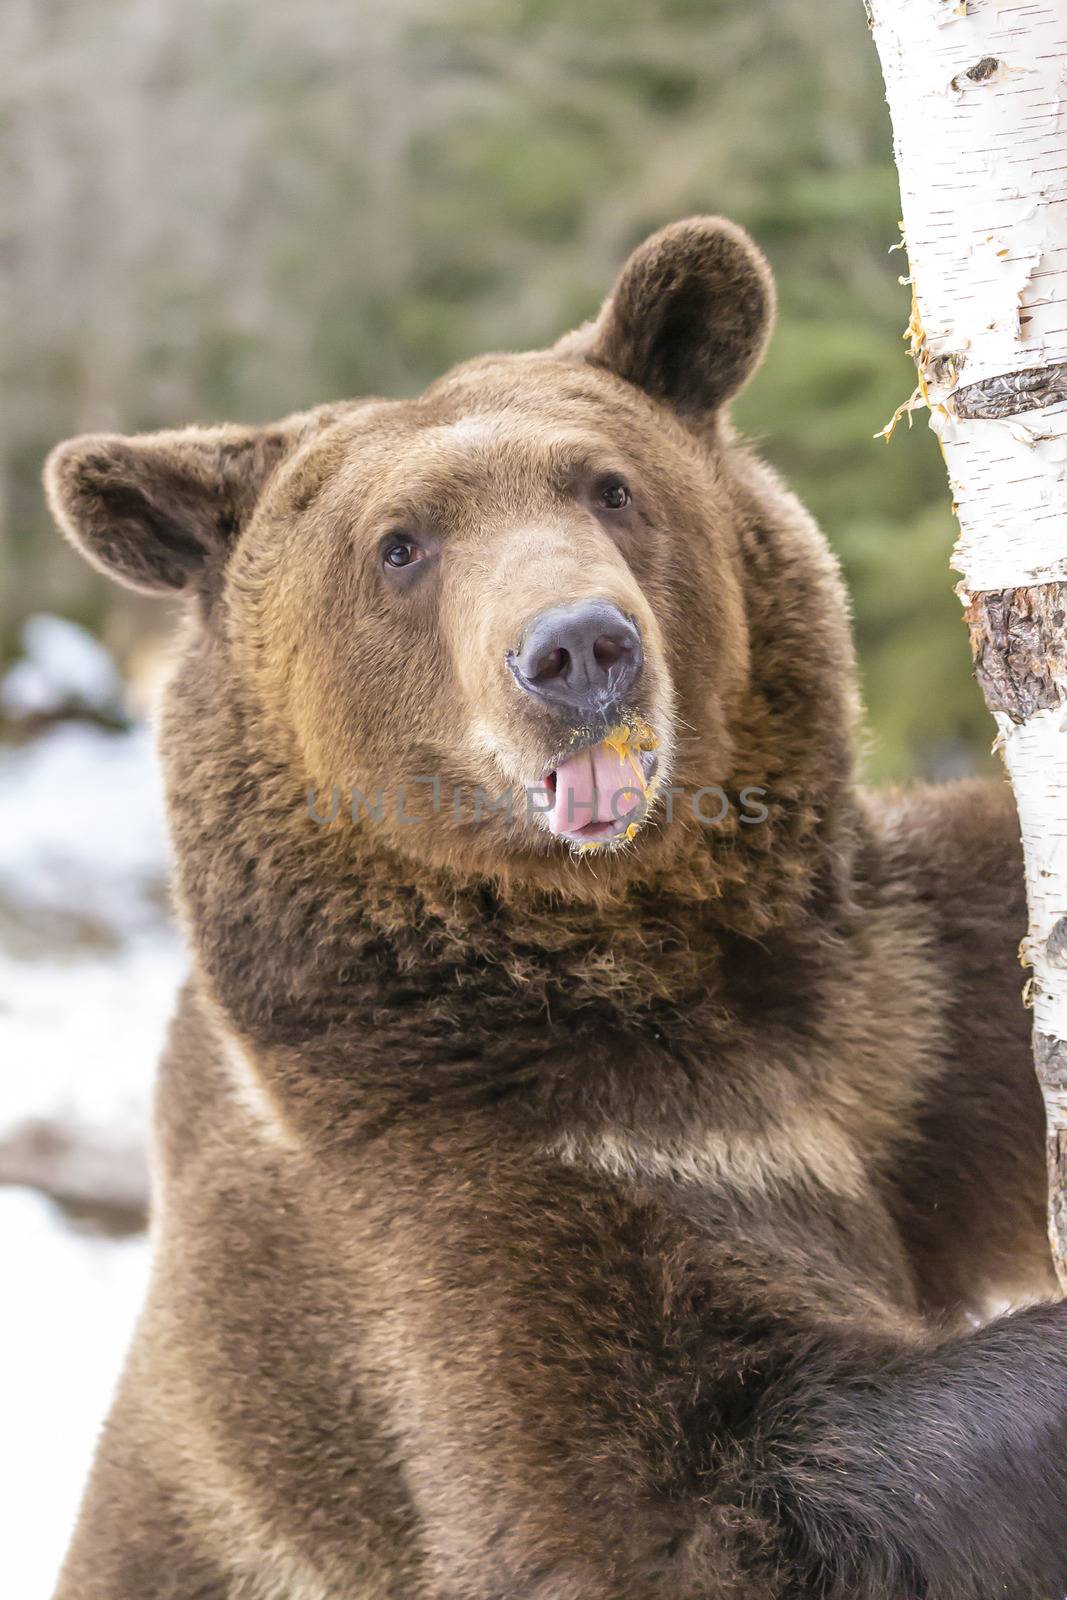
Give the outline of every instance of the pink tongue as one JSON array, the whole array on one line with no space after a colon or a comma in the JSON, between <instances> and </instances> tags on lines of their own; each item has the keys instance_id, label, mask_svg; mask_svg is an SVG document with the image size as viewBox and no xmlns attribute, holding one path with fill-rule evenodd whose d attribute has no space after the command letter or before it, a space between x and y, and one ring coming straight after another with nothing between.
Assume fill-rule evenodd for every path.
<instances>
[{"instance_id":1,"label":"pink tongue","mask_svg":"<svg viewBox=\"0 0 1067 1600\"><path fill-rule=\"evenodd\" d=\"M621 819L639 807L641 798L640 785L630 762L605 745L599 744L565 761L557 768L554 804L548 816L550 830L555 835L575 833L591 823L608 823Z\"/></svg>"}]
</instances>

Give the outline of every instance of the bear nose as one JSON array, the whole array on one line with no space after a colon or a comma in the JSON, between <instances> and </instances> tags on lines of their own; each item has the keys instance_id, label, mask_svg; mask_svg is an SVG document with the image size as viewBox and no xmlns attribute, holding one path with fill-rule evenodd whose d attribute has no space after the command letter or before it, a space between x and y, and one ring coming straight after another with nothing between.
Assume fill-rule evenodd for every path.
<instances>
[{"instance_id":1,"label":"bear nose","mask_svg":"<svg viewBox=\"0 0 1067 1600\"><path fill-rule=\"evenodd\" d=\"M608 601L595 600L547 609L531 622L520 650L508 654L509 665L521 686L530 694L563 708L586 713L625 699L638 682L644 662L641 636L635 622Z\"/></svg>"}]
</instances>

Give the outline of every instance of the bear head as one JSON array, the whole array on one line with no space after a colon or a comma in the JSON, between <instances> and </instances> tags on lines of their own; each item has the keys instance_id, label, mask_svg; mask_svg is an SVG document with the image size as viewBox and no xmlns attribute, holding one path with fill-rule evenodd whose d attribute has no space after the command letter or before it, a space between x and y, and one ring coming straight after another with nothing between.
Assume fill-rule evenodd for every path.
<instances>
[{"instance_id":1,"label":"bear head","mask_svg":"<svg viewBox=\"0 0 1067 1600\"><path fill-rule=\"evenodd\" d=\"M163 743L181 897L203 944L215 925L289 916L309 883L364 882L372 858L392 882L480 883L588 901L669 886L734 910L758 930L816 886L841 838L836 823L849 782L854 676L846 609L835 564L806 514L733 434L725 405L758 365L773 319L772 276L745 232L720 218L695 218L661 230L633 253L597 318L544 352L490 356L459 366L415 400L334 403L266 427L200 427L133 437L85 435L55 449L46 468L47 493L60 526L93 564L132 588L186 600L185 640L164 713ZM256 887L269 872L277 902L256 909Z\"/></svg>"}]
</instances>

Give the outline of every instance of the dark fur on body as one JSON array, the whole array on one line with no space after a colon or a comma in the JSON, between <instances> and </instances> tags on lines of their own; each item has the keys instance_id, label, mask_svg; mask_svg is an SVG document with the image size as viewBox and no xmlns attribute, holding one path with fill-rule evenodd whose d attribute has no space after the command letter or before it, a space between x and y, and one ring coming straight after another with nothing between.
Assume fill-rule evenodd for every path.
<instances>
[{"instance_id":1,"label":"dark fur on body","mask_svg":"<svg viewBox=\"0 0 1067 1600\"><path fill-rule=\"evenodd\" d=\"M697 1600L825 1595L873 1600L1040 1600L1067 1587L1067 1313L1048 1303L972 1329L993 1299L1049 1293L1040 1102L1031 1070L1015 947L1026 922L1016 824L1008 790L976 784L875 797L852 779L854 671L841 583L821 538L795 502L733 436L720 408L758 359L769 325L771 282L753 246L729 224L699 220L659 234L634 257L598 321L546 354L472 363L411 404L332 406L277 427L73 442L55 455L48 478L59 518L92 558L139 586L187 593L191 617L161 732L179 888L196 959L161 1070L157 1111L156 1261L151 1290L59 1591L60 1600ZM308 786L410 782L428 772L496 787L552 765L555 735L516 694L500 662L510 628L574 590L608 594L640 619L648 660L639 711L660 727L675 783L766 787L769 818L758 827L653 818L630 848L580 860L526 821L312 824L303 801ZM400 507L434 558L407 589L385 588L368 551ZM596 470L621 458L637 485L634 516L604 527L589 506L574 440Z\"/></svg>"}]
</instances>

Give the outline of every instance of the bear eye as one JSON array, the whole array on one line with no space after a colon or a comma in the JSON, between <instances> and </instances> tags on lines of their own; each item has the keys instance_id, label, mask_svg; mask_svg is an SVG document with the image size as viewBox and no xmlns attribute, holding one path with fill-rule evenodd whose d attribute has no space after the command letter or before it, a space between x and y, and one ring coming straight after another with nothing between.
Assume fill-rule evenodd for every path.
<instances>
[{"instance_id":1,"label":"bear eye","mask_svg":"<svg viewBox=\"0 0 1067 1600\"><path fill-rule=\"evenodd\" d=\"M386 545L383 552L383 559L386 565L395 569L406 567L424 558L426 552L412 540L404 539L396 539Z\"/></svg>"},{"instance_id":2,"label":"bear eye","mask_svg":"<svg viewBox=\"0 0 1067 1600\"><path fill-rule=\"evenodd\" d=\"M630 505L632 500L631 492L627 484L622 479L614 478L607 481L601 486L598 497L600 505L605 509L612 511L621 511Z\"/></svg>"}]
</instances>

